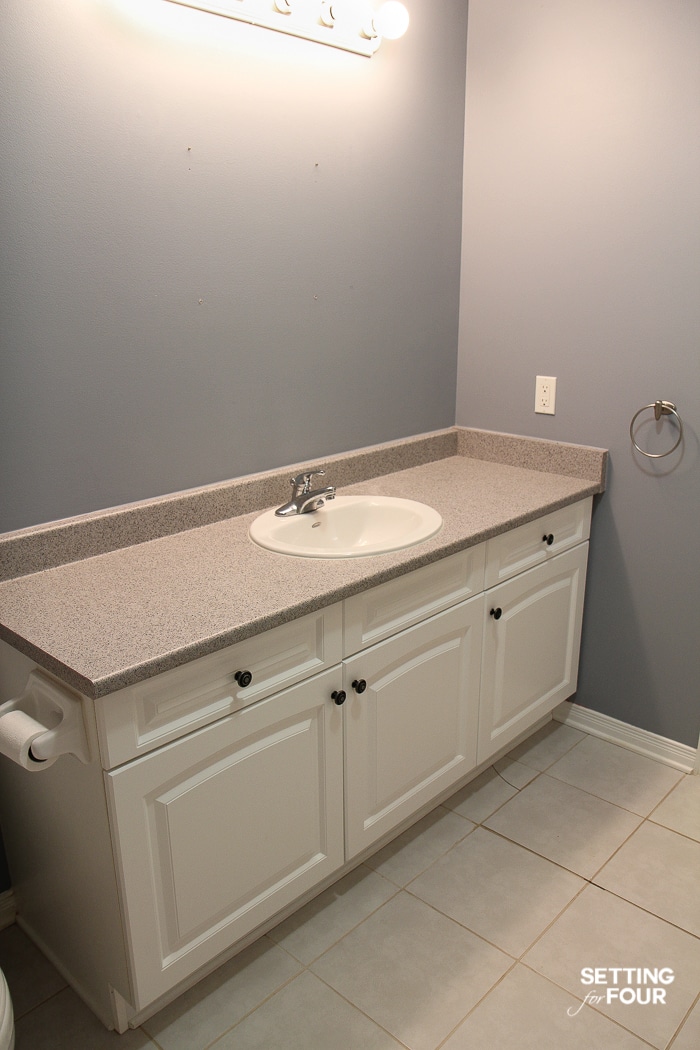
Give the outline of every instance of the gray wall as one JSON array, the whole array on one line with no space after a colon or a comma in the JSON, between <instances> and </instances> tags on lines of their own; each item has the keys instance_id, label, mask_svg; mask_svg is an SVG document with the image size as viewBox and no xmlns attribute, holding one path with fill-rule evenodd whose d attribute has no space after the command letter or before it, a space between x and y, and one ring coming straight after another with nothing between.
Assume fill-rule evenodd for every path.
<instances>
[{"instance_id":1,"label":"gray wall","mask_svg":"<svg viewBox=\"0 0 700 1050\"><path fill-rule=\"evenodd\" d=\"M156 0L3 0L0 18L1 170L0 301L2 305L0 401L0 532L453 424L457 357L463 128L467 6L464 0L412 0L409 34L367 59Z\"/></svg>"},{"instance_id":2,"label":"gray wall","mask_svg":"<svg viewBox=\"0 0 700 1050\"><path fill-rule=\"evenodd\" d=\"M469 16L462 287L457 419L458 423L608 447L611 453L610 487L595 510L578 703L695 747L700 726L700 527L700 480L698 438L700 427L700 148L698 106L700 95L700 3L678 0L470 0ZM665 459L651 461L634 453L627 430L634 411L658 398L676 401L686 427L682 450ZM535 375L558 377L556 417L533 414ZM655 452L673 443L676 435L668 421L657 432L653 419L641 429L638 440Z\"/></svg>"},{"instance_id":3,"label":"gray wall","mask_svg":"<svg viewBox=\"0 0 700 1050\"><path fill-rule=\"evenodd\" d=\"M410 33L369 61L181 9L160 0L4 0L0 15L0 96L3 100L0 412L0 531L451 424L454 416L458 305L466 6L465 0L412 0ZM698 340L698 122L700 5L682 0L471 0L457 422L610 447L611 483L596 511L578 702L695 746L699 727L698 479L700 371ZM633 454L626 429L634 410L659 396L677 401L687 428L682 453L653 464ZM557 416L534 416L534 376L558 376ZM216 39L197 35L203 24L216 27ZM186 39L173 32L184 17Z\"/></svg>"}]
</instances>

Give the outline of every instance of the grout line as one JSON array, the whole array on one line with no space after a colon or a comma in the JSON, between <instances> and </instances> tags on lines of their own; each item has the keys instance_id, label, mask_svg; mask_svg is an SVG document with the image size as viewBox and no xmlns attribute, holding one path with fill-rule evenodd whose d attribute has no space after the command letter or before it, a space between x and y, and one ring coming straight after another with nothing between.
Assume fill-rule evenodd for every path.
<instances>
[{"instance_id":1,"label":"grout line","mask_svg":"<svg viewBox=\"0 0 700 1050\"><path fill-rule=\"evenodd\" d=\"M687 1011L673 1035L667 1046L666 1050L672 1050L674 1045L684 1026L695 1008L700 1008L700 992Z\"/></svg>"},{"instance_id":2,"label":"grout line","mask_svg":"<svg viewBox=\"0 0 700 1050\"><path fill-rule=\"evenodd\" d=\"M276 989L266 995L253 1007L240 1017L232 1024L216 1035L214 1039L200 1048L198 1050L211 1050L215 1047L217 1042L230 1033L244 1021L269 1001L282 990L292 984L305 970L303 969L284 980ZM146 1029L145 1025L149 1024L147 1019L136 1031L142 1031L150 1039L154 1041L159 1050L165 1050Z\"/></svg>"},{"instance_id":3,"label":"grout line","mask_svg":"<svg viewBox=\"0 0 700 1050\"><path fill-rule=\"evenodd\" d=\"M637 818L640 823L648 819L648 815L639 813L617 802L614 802L590 789L585 788L557 776L548 769L541 772L540 776L546 776L555 781L568 787L581 792L606 804L614 807ZM529 786L528 783L522 790Z\"/></svg>"},{"instance_id":4,"label":"grout line","mask_svg":"<svg viewBox=\"0 0 700 1050\"><path fill-rule=\"evenodd\" d=\"M634 1031L625 1026L605 1012L586 1002L568 988L560 984L553 978L540 972L526 962L520 960L520 964L527 968L530 972L545 980L559 990L572 997L576 1001L581 1003L583 1007L589 1009L626 1032L632 1035L638 1040L646 1046L652 1047L655 1050L660 1050L656 1045Z\"/></svg>"},{"instance_id":5,"label":"grout line","mask_svg":"<svg viewBox=\"0 0 700 1050\"><path fill-rule=\"evenodd\" d=\"M667 825L658 822L649 817L645 819L645 823L653 824L654 827L659 828L697 845L700 845L700 839L688 833L680 831L676 828L672 828Z\"/></svg>"},{"instance_id":6,"label":"grout line","mask_svg":"<svg viewBox=\"0 0 700 1050\"><path fill-rule=\"evenodd\" d=\"M447 1035L444 1039L437 1044L434 1050L439 1050L444 1047L454 1034L477 1009L492 993L498 987L499 987L518 965L518 960L514 959L512 964L487 992L474 1004Z\"/></svg>"},{"instance_id":7,"label":"grout line","mask_svg":"<svg viewBox=\"0 0 700 1050\"><path fill-rule=\"evenodd\" d=\"M266 937L275 945L281 948L296 962L307 969L315 963L327 953L336 947L344 938L357 929L372 916L401 893L403 888L397 885L373 869L368 868L368 872L379 876L393 888L394 892L370 911L344 932L333 942L307 962L300 959L280 942L274 941L270 934L274 931L269 931ZM311 901L319 899L314 897Z\"/></svg>"},{"instance_id":8,"label":"grout line","mask_svg":"<svg viewBox=\"0 0 700 1050\"><path fill-rule=\"evenodd\" d=\"M633 907L655 919L663 923L696 940L700 941L700 935L679 925L678 923L660 915L635 901L631 901L620 893L614 891L591 880L590 885L596 889L609 895Z\"/></svg>"},{"instance_id":9,"label":"grout line","mask_svg":"<svg viewBox=\"0 0 700 1050\"><path fill-rule=\"evenodd\" d=\"M695 775L691 773L684 773L678 781L669 790L664 796L653 808L648 815L647 818L659 825L659 821L653 821L653 816L654 814L684 782L687 782L687 778ZM667 830L677 830L674 828L670 828ZM666 825L660 824L660 826L669 827ZM694 838L690 835L685 837ZM693 841L700 841L696 839Z\"/></svg>"},{"instance_id":10,"label":"grout line","mask_svg":"<svg viewBox=\"0 0 700 1050\"><path fill-rule=\"evenodd\" d=\"M355 1011L365 1018L372 1024L384 1032L397 1043L398 1047L402 1047L406 1050L412 1050L412 1048L379 1022L364 1011L359 1005L348 999L345 995L332 985L325 979L312 971L308 970L307 972L350 1006Z\"/></svg>"},{"instance_id":11,"label":"grout line","mask_svg":"<svg viewBox=\"0 0 700 1050\"><path fill-rule=\"evenodd\" d=\"M92 1014L88 1007L73 990L68 984L64 984L63 986L30 1007L23 1012L19 1014L15 1012L14 1017L15 1023L22 1021L35 1011L41 1009L53 1000L67 991L76 997L76 1000ZM10 988L10 994L12 998L12 991Z\"/></svg>"},{"instance_id":12,"label":"grout line","mask_svg":"<svg viewBox=\"0 0 700 1050\"><path fill-rule=\"evenodd\" d=\"M539 743L556 734L561 735L558 731L561 726L580 734L580 738L572 742L545 767L535 766L519 757L510 759L535 770L539 773L545 773L554 765L592 735L585 730L557 722L553 719L548 722L535 733L523 741L512 750L501 757L508 758L527 744L531 744L534 748Z\"/></svg>"}]
</instances>

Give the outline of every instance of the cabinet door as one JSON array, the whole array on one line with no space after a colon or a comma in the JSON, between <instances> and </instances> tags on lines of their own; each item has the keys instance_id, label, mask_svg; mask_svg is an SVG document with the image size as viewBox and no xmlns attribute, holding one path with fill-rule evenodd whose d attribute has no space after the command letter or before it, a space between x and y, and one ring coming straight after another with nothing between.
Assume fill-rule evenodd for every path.
<instances>
[{"instance_id":1,"label":"cabinet door","mask_svg":"<svg viewBox=\"0 0 700 1050\"><path fill-rule=\"evenodd\" d=\"M338 667L236 713L105 776L114 829L136 1009L143 1009L343 864L342 708L336 707L330 693L341 684Z\"/></svg>"},{"instance_id":2,"label":"cabinet door","mask_svg":"<svg viewBox=\"0 0 700 1050\"><path fill-rule=\"evenodd\" d=\"M576 690L588 546L584 543L486 593L479 731L478 763L483 762L505 746Z\"/></svg>"},{"instance_id":3,"label":"cabinet door","mask_svg":"<svg viewBox=\"0 0 700 1050\"><path fill-rule=\"evenodd\" d=\"M348 859L362 851L466 774L475 765L483 602L482 594L354 657L345 663L344 681L348 698L345 707L346 787L346 847Z\"/></svg>"}]
</instances>

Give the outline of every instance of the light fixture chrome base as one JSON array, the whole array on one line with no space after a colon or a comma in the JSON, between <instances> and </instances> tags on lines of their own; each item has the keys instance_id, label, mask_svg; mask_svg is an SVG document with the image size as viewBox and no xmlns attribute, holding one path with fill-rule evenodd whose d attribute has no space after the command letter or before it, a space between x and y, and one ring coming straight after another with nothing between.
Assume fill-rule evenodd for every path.
<instances>
[{"instance_id":1,"label":"light fixture chrome base","mask_svg":"<svg viewBox=\"0 0 700 1050\"><path fill-rule=\"evenodd\" d=\"M370 58L378 49L383 39L370 20L371 30L367 31L367 12L362 12L362 5L354 5L345 0L266 0L168 0L173 3L262 27L331 46Z\"/></svg>"}]
</instances>

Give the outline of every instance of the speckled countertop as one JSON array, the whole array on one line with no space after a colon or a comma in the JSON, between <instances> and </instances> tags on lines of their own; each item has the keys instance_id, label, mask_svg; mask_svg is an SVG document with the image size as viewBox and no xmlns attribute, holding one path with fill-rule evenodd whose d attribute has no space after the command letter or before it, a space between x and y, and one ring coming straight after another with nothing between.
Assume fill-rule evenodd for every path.
<instances>
[{"instance_id":1,"label":"speckled countertop","mask_svg":"<svg viewBox=\"0 0 700 1050\"><path fill-rule=\"evenodd\" d=\"M116 515L86 515L72 521L0 536L0 556L21 550L29 569L0 584L0 637L86 696L97 698L211 652L475 544L557 508L604 490L607 453L603 450L452 427L444 432L324 459L328 479L346 494L361 493L408 497L431 505L443 516L443 526L435 536L406 550L364 558L320 560L279 555L259 548L248 537L249 525L265 506L286 500L290 468L257 476L253 486L250 478L194 491L221 502L221 492L247 487L252 511L173 532L172 521L158 527L165 533L133 543L97 553L82 539L83 558L52 565L51 538L89 527ZM131 506L147 514L167 502L175 518L192 493ZM50 567L32 572L38 551Z\"/></svg>"}]
</instances>

